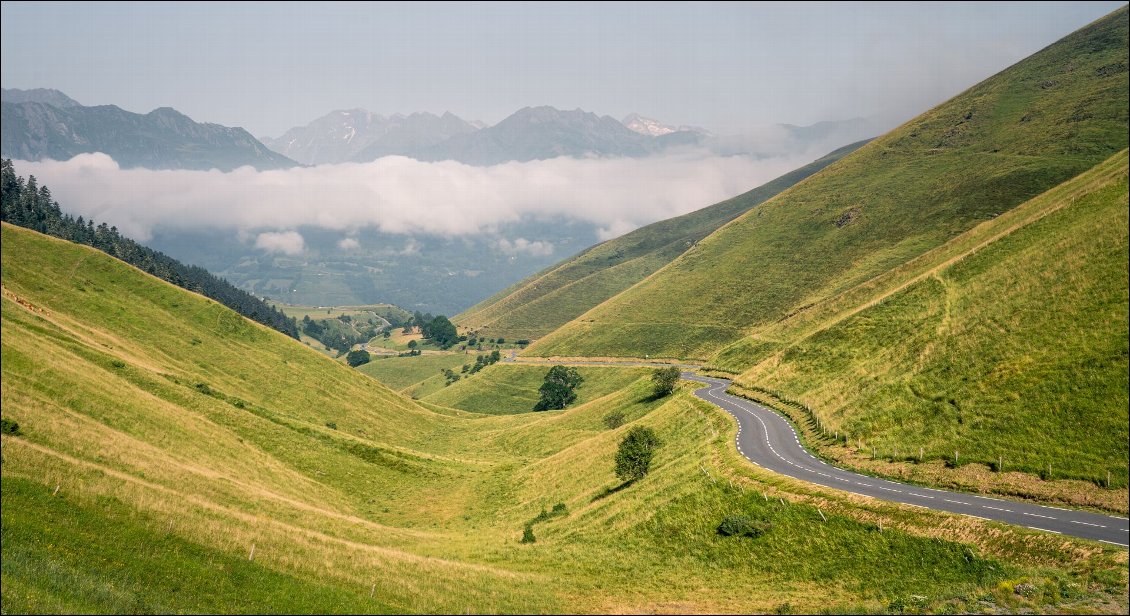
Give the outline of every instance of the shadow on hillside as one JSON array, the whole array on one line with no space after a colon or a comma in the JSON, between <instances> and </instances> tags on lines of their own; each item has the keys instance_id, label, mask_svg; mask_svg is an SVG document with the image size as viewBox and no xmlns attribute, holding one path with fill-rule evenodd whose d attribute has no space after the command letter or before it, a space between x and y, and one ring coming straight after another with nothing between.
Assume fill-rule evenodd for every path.
<instances>
[{"instance_id":1,"label":"shadow on hillside","mask_svg":"<svg viewBox=\"0 0 1130 616\"><path fill-rule=\"evenodd\" d=\"M607 487L592 498L591 502L596 502L621 491L629 487L636 482L634 480L628 480L614 487Z\"/></svg>"},{"instance_id":2,"label":"shadow on hillside","mask_svg":"<svg viewBox=\"0 0 1130 616\"><path fill-rule=\"evenodd\" d=\"M639 403L652 403L667 397L671 394L669 393L656 393L654 392L646 396L645 396L639 400Z\"/></svg>"}]
</instances>

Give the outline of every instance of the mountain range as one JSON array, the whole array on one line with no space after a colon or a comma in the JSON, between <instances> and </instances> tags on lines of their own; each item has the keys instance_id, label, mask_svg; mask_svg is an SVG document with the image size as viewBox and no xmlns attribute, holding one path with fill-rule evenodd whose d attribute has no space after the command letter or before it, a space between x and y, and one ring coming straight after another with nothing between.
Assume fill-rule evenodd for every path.
<instances>
[{"instance_id":1,"label":"mountain range","mask_svg":"<svg viewBox=\"0 0 1130 616\"><path fill-rule=\"evenodd\" d=\"M275 151L307 165L329 164L347 162L365 162L389 155L417 156L420 150L433 146L453 137L476 132L479 128L449 112L439 116L428 113L396 114L386 117L360 109L332 111L306 126L293 128L277 138L263 137L262 142Z\"/></svg>"},{"instance_id":2,"label":"mountain range","mask_svg":"<svg viewBox=\"0 0 1130 616\"><path fill-rule=\"evenodd\" d=\"M283 154L305 164L367 162L386 155L400 155L423 161L454 161L478 166L566 157L644 157L690 146L723 155L775 156L785 154L822 152L878 134L881 123L857 118L844 121L826 121L810 126L779 125L772 139L715 135L698 127L670 125L633 113L620 120L579 109L563 110L548 106L524 107L491 127L466 121L448 112L440 116L425 112L385 117L360 109L334 111L305 126L292 128L279 138L264 137L261 142Z\"/></svg>"},{"instance_id":3,"label":"mountain range","mask_svg":"<svg viewBox=\"0 0 1130 616\"><path fill-rule=\"evenodd\" d=\"M290 168L298 163L267 148L244 129L197 122L172 108L162 107L145 114L132 113L113 105L83 106L56 90L4 90L0 126L0 155L23 160L67 160L81 153L100 152L108 154L124 168L141 167L155 169L218 169L225 171L248 165L260 170Z\"/></svg>"}]
</instances>

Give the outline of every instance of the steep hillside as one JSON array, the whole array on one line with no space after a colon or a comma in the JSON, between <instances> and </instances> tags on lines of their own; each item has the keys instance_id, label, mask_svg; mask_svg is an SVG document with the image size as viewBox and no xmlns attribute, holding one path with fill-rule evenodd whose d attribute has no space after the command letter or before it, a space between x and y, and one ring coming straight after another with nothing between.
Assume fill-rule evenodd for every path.
<instances>
[{"instance_id":1,"label":"steep hillside","mask_svg":"<svg viewBox=\"0 0 1130 616\"><path fill-rule=\"evenodd\" d=\"M455 321L461 326L494 337L501 336L512 339L533 339L540 338L597 305L634 285L673 260L703 238L738 216L861 147L866 142L858 142L839 149L809 164L737 197L682 216L648 225L618 238L601 243L543 272L537 274L499 293L459 315Z\"/></svg>"},{"instance_id":2,"label":"steep hillside","mask_svg":"<svg viewBox=\"0 0 1130 616\"><path fill-rule=\"evenodd\" d=\"M260 169L276 169L294 167L297 163L270 150L242 128L196 122L172 108L163 107L144 114L131 113L113 105L87 107L75 105L61 107L39 101L39 97L26 103L3 102L2 119L0 123L0 152L5 157L32 161L44 159L67 160L81 153L102 152L109 155L124 168L230 170L247 165Z\"/></svg>"},{"instance_id":3,"label":"steep hillside","mask_svg":"<svg viewBox=\"0 0 1130 616\"><path fill-rule=\"evenodd\" d=\"M581 316L527 349L530 355L655 356L705 359L758 326L765 326L882 273L941 244L985 220L998 215L1080 173L1128 146L1127 13L1125 6L874 141L834 165L726 225L651 277Z\"/></svg>"},{"instance_id":4,"label":"steep hillside","mask_svg":"<svg viewBox=\"0 0 1130 616\"><path fill-rule=\"evenodd\" d=\"M856 499L786 480L740 462L732 447L734 424L684 391L654 400L646 380L567 411L492 417L418 405L361 374L195 295L159 281L98 252L4 224L2 230L2 445L3 605L9 612L556 612L837 610L841 611L1019 609L1125 610L1125 552L1042 533ZM663 439L648 477L634 485L618 485L611 470L616 444L628 428L644 423ZM721 519L736 512L752 517L767 529L759 538L722 537L715 532ZM602 421L611 412L623 413L628 424L611 430ZM537 543L519 544L525 525L531 525ZM1012 591L1022 579L1032 591Z\"/></svg>"},{"instance_id":5,"label":"steep hillside","mask_svg":"<svg viewBox=\"0 0 1130 616\"><path fill-rule=\"evenodd\" d=\"M853 464L873 455L884 460L940 460L952 465L976 463L1053 478L1067 478L1126 488L1128 467L1128 375L1130 288L1127 156L1126 150L1086 173L974 229L898 269L785 320L757 330L751 338L724 351L718 361L733 368L753 364L735 381L751 393L768 390L811 407L825 429L846 436L849 447L830 448L830 454ZM1011 486L1013 492L1032 487Z\"/></svg>"}]
</instances>

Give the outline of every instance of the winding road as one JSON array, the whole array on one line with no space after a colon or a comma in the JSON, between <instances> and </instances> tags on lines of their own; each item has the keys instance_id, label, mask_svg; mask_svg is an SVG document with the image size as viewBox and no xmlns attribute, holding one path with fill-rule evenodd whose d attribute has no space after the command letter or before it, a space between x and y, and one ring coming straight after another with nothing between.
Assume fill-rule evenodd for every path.
<instances>
[{"instance_id":1,"label":"winding road","mask_svg":"<svg viewBox=\"0 0 1130 616\"><path fill-rule=\"evenodd\" d=\"M691 372L683 372L681 378L705 384L694 392L696 396L718 406L735 417L739 423L736 444L739 453L757 466L801 480L874 498L1018 525L1037 530L1095 540L1127 548L1130 535L1127 518L1032 504L977 495L950 492L895 482L854 473L824 463L803 448L791 424L779 414L753 402L724 393L730 380L700 376Z\"/></svg>"}]
</instances>

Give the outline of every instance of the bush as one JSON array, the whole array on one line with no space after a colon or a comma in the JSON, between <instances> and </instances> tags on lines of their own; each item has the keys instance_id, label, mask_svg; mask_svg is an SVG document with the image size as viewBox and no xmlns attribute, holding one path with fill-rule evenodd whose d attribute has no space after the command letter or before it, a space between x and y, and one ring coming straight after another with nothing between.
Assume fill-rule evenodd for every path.
<instances>
[{"instance_id":1,"label":"bush","mask_svg":"<svg viewBox=\"0 0 1130 616\"><path fill-rule=\"evenodd\" d=\"M604 416L603 419L604 424L607 428L612 429L618 428L624 424L626 420L625 414L621 411L616 410Z\"/></svg>"},{"instance_id":2,"label":"bush","mask_svg":"<svg viewBox=\"0 0 1130 616\"><path fill-rule=\"evenodd\" d=\"M742 515L732 515L726 517L717 528L717 534L724 536L741 536L753 538L759 537L765 533L769 528L769 524L767 523L754 520L748 516Z\"/></svg>"},{"instance_id":3,"label":"bush","mask_svg":"<svg viewBox=\"0 0 1130 616\"><path fill-rule=\"evenodd\" d=\"M552 511L548 511L543 508L539 514L527 524L532 527L533 524L550 520L554 518L564 516L568 514L567 506L563 503L558 503L553 506Z\"/></svg>"},{"instance_id":4,"label":"bush","mask_svg":"<svg viewBox=\"0 0 1130 616\"><path fill-rule=\"evenodd\" d=\"M0 419L0 433L9 435L18 436L22 434L18 423L7 419Z\"/></svg>"},{"instance_id":5,"label":"bush","mask_svg":"<svg viewBox=\"0 0 1130 616\"><path fill-rule=\"evenodd\" d=\"M622 481L630 482L642 479L649 471L654 451L661 443L654 430L648 427L637 426L631 429L621 442L615 457L615 473Z\"/></svg>"},{"instance_id":6,"label":"bush","mask_svg":"<svg viewBox=\"0 0 1130 616\"><path fill-rule=\"evenodd\" d=\"M679 380L680 372L678 368L674 366L655 370L652 376L652 380L654 385L654 394L656 398L663 397L672 393Z\"/></svg>"},{"instance_id":7,"label":"bush","mask_svg":"<svg viewBox=\"0 0 1130 616\"><path fill-rule=\"evenodd\" d=\"M533 529L532 525L527 525L524 530L522 538L520 542L524 544L532 543L536 543L536 537L534 536Z\"/></svg>"},{"instance_id":8,"label":"bush","mask_svg":"<svg viewBox=\"0 0 1130 616\"><path fill-rule=\"evenodd\" d=\"M336 423L331 421L332 422L325 422L325 426L330 429L337 430L337 425Z\"/></svg>"},{"instance_id":9,"label":"bush","mask_svg":"<svg viewBox=\"0 0 1130 616\"><path fill-rule=\"evenodd\" d=\"M370 362L371 358L370 354L364 350L354 350L356 351L351 351L347 354L346 359L347 363L352 367L356 367Z\"/></svg>"}]
</instances>

